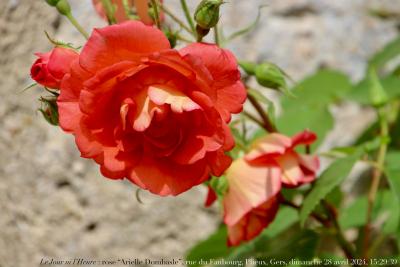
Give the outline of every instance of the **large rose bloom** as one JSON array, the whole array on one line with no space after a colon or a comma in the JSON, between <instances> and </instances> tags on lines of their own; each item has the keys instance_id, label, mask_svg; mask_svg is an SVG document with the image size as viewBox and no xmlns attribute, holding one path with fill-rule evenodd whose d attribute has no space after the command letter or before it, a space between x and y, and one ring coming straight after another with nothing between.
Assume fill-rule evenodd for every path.
<instances>
[{"instance_id":1,"label":"large rose bloom","mask_svg":"<svg viewBox=\"0 0 400 267\"><path fill-rule=\"evenodd\" d=\"M73 134L82 157L94 159L101 167L101 171L104 176L115 179L126 178L141 187L159 195L177 195L206 180L211 175L220 176L230 164L232 160L223 153L233 148L234 141L227 125L232 113L240 112L246 96L234 56L228 51L211 44L192 44L179 51L171 49L168 40L160 30L136 21L95 29L81 53L80 57L72 63L70 73L65 76L61 85L61 93L58 99L60 125L64 130Z\"/></svg>"},{"instance_id":2,"label":"large rose bloom","mask_svg":"<svg viewBox=\"0 0 400 267\"><path fill-rule=\"evenodd\" d=\"M250 240L257 236L266 227L273 221L278 210L279 202L279 193L282 186L287 187L296 187L313 181L319 168L319 160L317 156L300 154L294 149L299 145L308 145L312 143L316 140L316 135L308 131L305 131L291 138L277 133L270 134L254 143L249 153L242 158L235 160L229 169L226 174L229 186L228 191L223 200L224 208L224 221L228 227L228 245L237 245L244 241Z\"/></svg>"}]
</instances>

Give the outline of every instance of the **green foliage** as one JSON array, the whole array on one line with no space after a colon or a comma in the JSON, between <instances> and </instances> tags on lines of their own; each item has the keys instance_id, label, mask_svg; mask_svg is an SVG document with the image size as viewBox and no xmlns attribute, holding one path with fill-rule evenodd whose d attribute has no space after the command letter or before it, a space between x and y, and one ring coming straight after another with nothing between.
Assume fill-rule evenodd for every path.
<instances>
[{"instance_id":1,"label":"green foliage","mask_svg":"<svg viewBox=\"0 0 400 267\"><path fill-rule=\"evenodd\" d=\"M369 66L372 67L377 68L375 69L379 70L387 63L400 54L400 36L395 39L389 43L380 51L373 56L369 61Z\"/></svg>"},{"instance_id":2,"label":"green foliage","mask_svg":"<svg viewBox=\"0 0 400 267\"><path fill-rule=\"evenodd\" d=\"M186 257L186 260L199 263L201 259L208 261L211 259L219 259L223 258L230 261L235 260L244 260L256 254L261 256L264 253L271 253L272 252L265 249L268 244L270 247L277 242L279 236L295 224L298 220L298 215L296 210L286 207L281 207L274 221L254 240L238 247L227 247L227 232L226 227L222 226L213 234L207 239L199 243L195 247L191 248ZM307 234L299 235L293 237L292 243L296 241L304 243L308 248L312 245L308 231ZM314 235L311 233L312 240L314 240ZM296 257L296 254L292 254L292 257ZM200 264L191 266L202 266ZM286 244L290 244L289 240ZM279 254L279 250L275 252Z\"/></svg>"},{"instance_id":3,"label":"green foliage","mask_svg":"<svg viewBox=\"0 0 400 267\"><path fill-rule=\"evenodd\" d=\"M212 177L209 183L209 185L215 192L219 199L223 197L223 196L226 192L228 188L228 184L227 180L225 176L220 176L222 177Z\"/></svg>"},{"instance_id":4,"label":"green foliage","mask_svg":"<svg viewBox=\"0 0 400 267\"><path fill-rule=\"evenodd\" d=\"M345 75L339 72L328 70L322 70L307 78L294 87L291 91L296 97L283 96L281 101L283 110L282 114L277 120L277 126L280 131L288 135L292 135L304 130L308 129L315 132L318 136L318 140L312 147L314 150L323 141L325 136L334 127L334 120L329 110L329 105L335 101L341 98L350 90L351 86L349 78Z\"/></svg>"},{"instance_id":5,"label":"green foliage","mask_svg":"<svg viewBox=\"0 0 400 267\"><path fill-rule=\"evenodd\" d=\"M370 83L368 79L366 78L354 86L351 90L348 95L348 99L355 101L363 105L370 105L372 104L369 93L369 89ZM383 77L379 79L380 84L384 89L389 99L393 99L399 97L400 97L400 78L393 75L388 75L390 76Z\"/></svg>"},{"instance_id":6,"label":"green foliage","mask_svg":"<svg viewBox=\"0 0 400 267\"><path fill-rule=\"evenodd\" d=\"M299 105L296 109L284 110L282 115L278 117L276 121L278 129L283 133L289 135L293 135L305 129L308 129L316 133L318 137L317 141L311 146L313 150L317 148L323 141L327 133L333 128L334 124L334 120L332 116L327 107L320 107L313 106Z\"/></svg>"},{"instance_id":7,"label":"green foliage","mask_svg":"<svg viewBox=\"0 0 400 267\"><path fill-rule=\"evenodd\" d=\"M296 97L283 97L282 102L283 110L297 108L300 104L308 106L324 107L339 99L343 98L351 88L351 83L348 77L344 74L340 72L331 70L321 70L308 77L294 87L291 91Z\"/></svg>"},{"instance_id":8,"label":"green foliage","mask_svg":"<svg viewBox=\"0 0 400 267\"><path fill-rule=\"evenodd\" d=\"M200 266L200 260L207 261L211 259L217 259L222 258L229 255L234 249L227 246L227 230L225 226L221 226L217 231L204 241L200 242L192 248L191 248L186 257L186 260L196 263L196 264L190 266L196 267Z\"/></svg>"},{"instance_id":9,"label":"green foliage","mask_svg":"<svg viewBox=\"0 0 400 267\"><path fill-rule=\"evenodd\" d=\"M390 187L393 201L388 205L390 208L390 213L391 213L389 218L384 226L383 231L386 233L397 233L400 238L400 235L400 185L400 151L394 151L389 153L388 152L386 163L386 174Z\"/></svg>"},{"instance_id":10,"label":"green foliage","mask_svg":"<svg viewBox=\"0 0 400 267\"><path fill-rule=\"evenodd\" d=\"M383 190L377 194L376 200L373 208L372 219L375 220L378 216L382 216L386 217L386 224L384 232L391 232L396 231L397 227L398 217L399 216L397 211L398 202L395 196L391 191L387 190ZM347 206L341 209L339 219L339 223L344 230L355 227L361 227L366 224L367 215L368 201L367 196L364 195L357 198Z\"/></svg>"},{"instance_id":11,"label":"green foliage","mask_svg":"<svg viewBox=\"0 0 400 267\"><path fill-rule=\"evenodd\" d=\"M310 214L315 208L318 203L323 199L337 186L347 177L350 172L360 156L359 152L345 158L342 158L336 161L327 168L321 175L318 179L314 187L310 193L306 197L301 208L300 215L300 222L302 226Z\"/></svg>"}]
</instances>

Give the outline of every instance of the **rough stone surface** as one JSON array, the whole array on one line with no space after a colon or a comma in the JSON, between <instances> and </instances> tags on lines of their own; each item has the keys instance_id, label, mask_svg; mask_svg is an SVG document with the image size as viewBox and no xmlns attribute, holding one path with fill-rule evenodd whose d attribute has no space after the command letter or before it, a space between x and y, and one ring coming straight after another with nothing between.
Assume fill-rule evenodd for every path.
<instances>
[{"instance_id":1,"label":"rough stone surface","mask_svg":"<svg viewBox=\"0 0 400 267\"><path fill-rule=\"evenodd\" d=\"M69 41L79 45L83 43L83 39L69 24L42 1L20 0L0 0L0 220L0 267L14 267L37 266L42 258L67 259L81 257L88 259L151 258L182 258L188 248L217 228L219 217L217 210L205 210L202 205L205 194L204 188L194 189L176 198L161 198L142 192L141 197L144 204L139 204L135 197L136 188L127 182L113 181L101 177L95 164L80 158L72 138L59 130L46 124L36 111L38 104L36 100L43 91L38 87L21 93L22 89L29 84L29 68L34 59L33 52L46 51L51 48L42 31L46 30L57 38ZM268 60L277 63L296 79L300 79L321 66L332 67L346 72L355 80L362 77L367 58L397 34L395 21L377 19L368 15L368 8L383 8L400 11L400 2L389 0L274 0L266 1L256 0L246 1L232 0L223 7L224 13L222 18L228 34L250 23L255 18L259 4L267 4L259 27L243 39L237 39L228 46L241 58L252 60ZM329 137L329 145L346 144L373 116L358 106L347 105L334 110L338 124ZM94 13L89 1L70 0L79 20L87 29L105 25ZM177 0L166 0L173 5L175 12L179 13ZM189 0L192 9L198 1ZM341 133L346 128L345 141Z\"/></svg>"}]
</instances>

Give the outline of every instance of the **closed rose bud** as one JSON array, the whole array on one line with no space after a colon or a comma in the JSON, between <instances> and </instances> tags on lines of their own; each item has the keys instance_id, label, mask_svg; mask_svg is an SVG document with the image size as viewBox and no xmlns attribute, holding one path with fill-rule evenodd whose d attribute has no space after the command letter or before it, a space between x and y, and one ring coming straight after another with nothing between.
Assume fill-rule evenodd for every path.
<instances>
[{"instance_id":1,"label":"closed rose bud","mask_svg":"<svg viewBox=\"0 0 400 267\"><path fill-rule=\"evenodd\" d=\"M47 3L51 6L56 6L57 4L60 0L46 0Z\"/></svg>"},{"instance_id":2,"label":"closed rose bud","mask_svg":"<svg viewBox=\"0 0 400 267\"><path fill-rule=\"evenodd\" d=\"M222 0L203 0L196 9L194 17L199 27L203 29L210 29L217 25L217 24L219 20L219 13L220 5L224 3L223 2Z\"/></svg>"},{"instance_id":3,"label":"closed rose bud","mask_svg":"<svg viewBox=\"0 0 400 267\"><path fill-rule=\"evenodd\" d=\"M56 5L56 7L59 13L66 16L70 14L71 14L71 9L70 5L67 0L59 0Z\"/></svg>"},{"instance_id":4,"label":"closed rose bud","mask_svg":"<svg viewBox=\"0 0 400 267\"><path fill-rule=\"evenodd\" d=\"M254 70L257 81L259 84L265 87L273 89L281 89L286 88L286 83L284 74L280 68L274 64L270 63L265 63L258 65Z\"/></svg>"},{"instance_id":5,"label":"closed rose bud","mask_svg":"<svg viewBox=\"0 0 400 267\"><path fill-rule=\"evenodd\" d=\"M38 100L42 103L42 107L39 110L47 122L53 125L57 126L59 121L58 109L57 104L57 99L56 97L52 97L44 98L43 97Z\"/></svg>"},{"instance_id":6,"label":"closed rose bud","mask_svg":"<svg viewBox=\"0 0 400 267\"><path fill-rule=\"evenodd\" d=\"M34 63L31 68L31 76L33 80L42 85L49 88L58 89L61 81L64 76L69 70L70 65L72 61L78 58L79 54L72 49L63 47L55 47L53 50L47 53L37 53L35 54L38 58Z\"/></svg>"}]
</instances>

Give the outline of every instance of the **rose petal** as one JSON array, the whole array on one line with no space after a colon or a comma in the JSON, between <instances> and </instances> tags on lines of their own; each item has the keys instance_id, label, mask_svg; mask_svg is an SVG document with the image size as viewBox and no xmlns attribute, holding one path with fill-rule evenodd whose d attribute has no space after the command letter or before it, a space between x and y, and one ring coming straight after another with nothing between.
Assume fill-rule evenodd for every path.
<instances>
[{"instance_id":1,"label":"rose petal","mask_svg":"<svg viewBox=\"0 0 400 267\"><path fill-rule=\"evenodd\" d=\"M229 186L229 190L224 199L224 222L228 225L234 225L248 212L262 203L275 196L279 191L281 187L280 174L279 168L269 168L249 165L244 159L236 159L226 173Z\"/></svg>"},{"instance_id":2,"label":"rose petal","mask_svg":"<svg viewBox=\"0 0 400 267\"><path fill-rule=\"evenodd\" d=\"M105 67L110 66L120 61L139 61L144 55L161 51L166 49L170 49L169 41L161 31L153 27L144 25L142 22L136 21L129 21L122 23L109 26L99 29L95 29L82 51L80 57L80 63L82 67L92 72L96 72Z\"/></svg>"}]
</instances>

